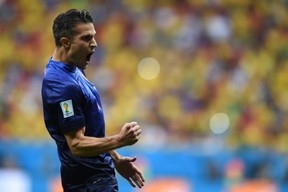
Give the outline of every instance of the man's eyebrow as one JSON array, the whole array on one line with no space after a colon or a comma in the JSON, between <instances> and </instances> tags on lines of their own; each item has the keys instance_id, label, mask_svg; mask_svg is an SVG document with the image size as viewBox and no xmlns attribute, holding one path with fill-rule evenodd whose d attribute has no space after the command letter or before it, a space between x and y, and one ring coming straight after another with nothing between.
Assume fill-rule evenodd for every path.
<instances>
[{"instance_id":1,"label":"man's eyebrow","mask_svg":"<svg viewBox=\"0 0 288 192\"><path fill-rule=\"evenodd\" d=\"M87 33L89 34L84 34L79 37L82 38L91 38L95 36L96 34L97 33L90 34L92 33Z\"/></svg>"},{"instance_id":2,"label":"man's eyebrow","mask_svg":"<svg viewBox=\"0 0 288 192\"><path fill-rule=\"evenodd\" d=\"M89 34L84 34L81 36L86 37L94 36L95 35Z\"/></svg>"},{"instance_id":3,"label":"man's eyebrow","mask_svg":"<svg viewBox=\"0 0 288 192\"><path fill-rule=\"evenodd\" d=\"M88 33L81 35L84 36L95 36L96 34L96 32L92 33Z\"/></svg>"}]
</instances>

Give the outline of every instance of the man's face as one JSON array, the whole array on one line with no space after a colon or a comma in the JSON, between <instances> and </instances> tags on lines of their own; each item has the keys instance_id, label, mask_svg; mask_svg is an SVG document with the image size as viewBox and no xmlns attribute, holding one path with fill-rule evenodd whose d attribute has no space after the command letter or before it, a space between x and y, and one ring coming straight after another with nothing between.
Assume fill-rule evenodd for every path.
<instances>
[{"instance_id":1,"label":"man's face","mask_svg":"<svg viewBox=\"0 0 288 192\"><path fill-rule=\"evenodd\" d=\"M90 61L91 56L94 52L94 50L97 45L95 38L96 32L92 23L82 23L77 25L76 25L75 29L76 33L73 38L70 41L71 44L68 52L69 62L69 64L71 64L76 67L78 67L82 69L86 68Z\"/></svg>"}]
</instances>

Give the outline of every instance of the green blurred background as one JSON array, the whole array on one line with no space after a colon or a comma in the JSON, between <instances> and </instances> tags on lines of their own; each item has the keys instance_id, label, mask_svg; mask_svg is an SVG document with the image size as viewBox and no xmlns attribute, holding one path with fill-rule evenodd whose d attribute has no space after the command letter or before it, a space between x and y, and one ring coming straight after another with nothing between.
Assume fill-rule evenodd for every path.
<instances>
[{"instance_id":1,"label":"green blurred background","mask_svg":"<svg viewBox=\"0 0 288 192\"><path fill-rule=\"evenodd\" d=\"M288 0L116 0L0 0L0 158L1 162L0 177L0 191L15 192L59 192L59 165L55 145L47 132L44 124L40 91L43 71L54 50L52 27L53 20L58 14L71 8L87 9L94 18L98 46L86 71L87 76L96 86L102 98L108 135L117 133L125 122L136 120L141 126L143 130L141 141L134 146L118 150L124 155L139 156L138 163L145 173L147 182L142 192L172 191L177 192L258 192L262 186L268 192L286 191L288 183L288 88ZM119 178L120 192L136 191L127 182Z\"/></svg>"}]
</instances>

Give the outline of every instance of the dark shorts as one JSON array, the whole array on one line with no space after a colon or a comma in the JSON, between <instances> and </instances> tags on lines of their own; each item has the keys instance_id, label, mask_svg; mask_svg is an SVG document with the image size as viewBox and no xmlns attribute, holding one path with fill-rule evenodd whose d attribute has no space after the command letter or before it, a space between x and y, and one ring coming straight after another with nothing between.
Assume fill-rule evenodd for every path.
<instances>
[{"instance_id":1,"label":"dark shorts","mask_svg":"<svg viewBox=\"0 0 288 192\"><path fill-rule=\"evenodd\" d=\"M106 178L96 178L91 180L86 183L77 185L67 184L62 184L63 186L64 192L118 192L118 184L116 178L112 176L110 176Z\"/></svg>"}]
</instances>

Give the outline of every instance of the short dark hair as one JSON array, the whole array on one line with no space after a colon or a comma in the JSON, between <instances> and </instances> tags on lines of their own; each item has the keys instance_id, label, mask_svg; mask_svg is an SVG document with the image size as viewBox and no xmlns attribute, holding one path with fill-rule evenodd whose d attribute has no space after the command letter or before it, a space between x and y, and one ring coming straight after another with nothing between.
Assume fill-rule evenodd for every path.
<instances>
[{"instance_id":1,"label":"short dark hair","mask_svg":"<svg viewBox=\"0 0 288 192\"><path fill-rule=\"evenodd\" d=\"M55 43L57 47L60 47L61 45L60 39L63 37L71 38L75 35L75 31L74 29L77 24L82 23L93 23L93 20L91 16L88 11L84 9L79 11L80 10L72 9L71 9L66 12L59 14L55 19L53 23L53 32Z\"/></svg>"}]
</instances>

